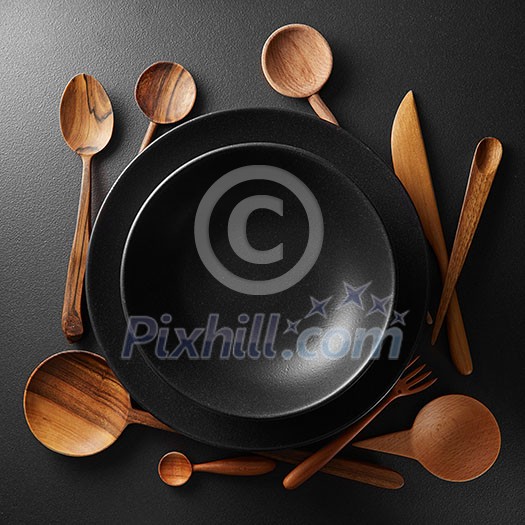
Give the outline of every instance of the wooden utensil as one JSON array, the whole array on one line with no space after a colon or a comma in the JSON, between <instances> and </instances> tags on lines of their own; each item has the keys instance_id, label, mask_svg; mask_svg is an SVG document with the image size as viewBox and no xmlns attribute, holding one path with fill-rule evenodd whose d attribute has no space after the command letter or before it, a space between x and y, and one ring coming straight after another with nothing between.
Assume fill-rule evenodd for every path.
<instances>
[{"instance_id":1,"label":"wooden utensil","mask_svg":"<svg viewBox=\"0 0 525 525\"><path fill-rule=\"evenodd\" d=\"M409 91L404 98L399 107L393 123L391 140L392 158L395 173L409 194L419 216L426 236L436 255L443 282L445 281L448 267L448 255L436 201L422 134L413 92ZM447 315L447 325L450 350L452 359L458 371L465 375L472 373L473 367L462 317L456 293L453 292Z\"/></svg>"},{"instance_id":2,"label":"wooden utensil","mask_svg":"<svg viewBox=\"0 0 525 525\"><path fill-rule=\"evenodd\" d=\"M50 357L38 366L29 378L24 395L24 409L27 422L35 437L51 450L71 456L82 456L95 454L113 443L128 423L139 423L169 431L173 431L146 412L129 408L129 396L109 368L103 357L88 352L75 350L60 353ZM332 461L322 470L330 474L384 488L400 488L404 483L402 476L394 471L381 466L359 461L339 458ZM300 463L309 454L296 449L276 452L259 453L258 455L294 464ZM105 399L113 400L114 406L100 405ZM123 428L122 420L127 409L128 414ZM99 388L97 384L103 377L103 389ZM110 427L110 436L105 428Z\"/></svg>"},{"instance_id":3,"label":"wooden utensil","mask_svg":"<svg viewBox=\"0 0 525 525\"><path fill-rule=\"evenodd\" d=\"M472 163L466 191L456 233L453 247L432 335L432 345L436 342L448 307L472 242L475 233L503 153L503 148L501 143L498 139L490 137L481 140L477 146Z\"/></svg>"},{"instance_id":4,"label":"wooden utensil","mask_svg":"<svg viewBox=\"0 0 525 525\"><path fill-rule=\"evenodd\" d=\"M151 65L140 75L135 88L135 98L139 107L150 121L149 125L141 145L139 152L146 148L152 140L158 124L174 124L187 116L193 107L196 99L196 87L193 77L184 67L177 63L161 61Z\"/></svg>"},{"instance_id":5,"label":"wooden utensil","mask_svg":"<svg viewBox=\"0 0 525 525\"><path fill-rule=\"evenodd\" d=\"M498 457L501 445L501 437L497 421L487 407L473 398L462 395L446 395L431 401L419 412L412 429L352 443L356 447L408 457L417 460L430 472L441 479L458 482L471 480L485 473L494 463Z\"/></svg>"},{"instance_id":6,"label":"wooden utensil","mask_svg":"<svg viewBox=\"0 0 525 525\"><path fill-rule=\"evenodd\" d=\"M295 489L307 480L324 466L339 452L355 438L366 426L394 400L400 397L411 395L423 391L432 385L437 379L428 379L431 371L423 372L425 364L409 371L418 358L416 357L408 366L404 373L387 396L371 411L363 418L343 432L329 443L302 462L286 476L283 482L284 487L288 489Z\"/></svg>"},{"instance_id":7,"label":"wooden utensil","mask_svg":"<svg viewBox=\"0 0 525 525\"><path fill-rule=\"evenodd\" d=\"M401 474L391 469L372 463L358 460L343 458L334 458L321 468L320 472L363 483L373 486L388 489L398 489L404 486L404 479ZM257 455L296 465L308 458L311 454L307 451L289 449L289 450L266 452L257 452Z\"/></svg>"},{"instance_id":8,"label":"wooden utensil","mask_svg":"<svg viewBox=\"0 0 525 525\"><path fill-rule=\"evenodd\" d=\"M285 96L296 98L306 98L317 115L321 118L338 126L336 118L322 100L319 93L331 74L333 62L332 52L328 43L320 33L312 27L301 24L291 24L282 27L273 32L265 42L262 53L262 69L267 80L274 90Z\"/></svg>"},{"instance_id":9,"label":"wooden utensil","mask_svg":"<svg viewBox=\"0 0 525 525\"><path fill-rule=\"evenodd\" d=\"M73 350L56 354L43 361L33 372L29 378L24 391L24 411L27 423L33 434L43 445L56 452L70 456L86 456L95 454L105 449L115 442L128 424L136 423L164 430L172 430L145 411L132 408L129 395L101 356L85 351Z\"/></svg>"},{"instance_id":10,"label":"wooden utensil","mask_svg":"<svg viewBox=\"0 0 525 525\"><path fill-rule=\"evenodd\" d=\"M72 342L81 338L84 332L81 309L81 302L86 261L90 232L91 168L91 161L94 155L101 151L108 143L112 135L114 118L110 100L101 84L92 76L80 73L71 79L64 90L60 105L60 125L63 137L70 148L81 157L83 166L80 196L76 227L68 268L62 315L62 329L67 339Z\"/></svg>"},{"instance_id":11,"label":"wooden utensil","mask_svg":"<svg viewBox=\"0 0 525 525\"><path fill-rule=\"evenodd\" d=\"M180 486L185 484L190 478L193 472L203 472L233 476L254 476L266 474L274 470L276 463L271 459L260 457L252 456L232 458L192 465L188 458L183 454L179 452L170 452L163 456L159 462L158 467L158 473L163 482L170 486Z\"/></svg>"}]
</instances>

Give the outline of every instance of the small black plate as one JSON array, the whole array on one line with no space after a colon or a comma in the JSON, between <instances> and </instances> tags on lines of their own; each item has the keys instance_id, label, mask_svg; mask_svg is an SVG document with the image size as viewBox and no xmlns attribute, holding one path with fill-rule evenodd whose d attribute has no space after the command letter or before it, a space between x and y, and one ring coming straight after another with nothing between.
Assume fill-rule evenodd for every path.
<instances>
[{"instance_id":1,"label":"small black plate","mask_svg":"<svg viewBox=\"0 0 525 525\"><path fill-rule=\"evenodd\" d=\"M305 444L325 438L346 427L365 414L382 399L402 372L415 347L426 310L428 287L427 251L421 227L415 211L404 189L384 163L364 145L343 130L308 115L268 109L248 109L215 113L197 118L176 128L153 143L127 167L108 195L99 213L92 236L88 261L86 289L89 309L95 333L112 368L134 398L146 409L179 431L198 440L219 446L247 450L281 448ZM403 340L399 359L391 360L382 353L381 358L373 361L362 377L338 396L315 408L294 416L276 419L263 418L257 419L226 415L195 402L163 381L142 350L133 351L130 359L121 359L126 334L127 320L122 307L120 291L120 272L124 246L131 227L141 207L158 185L184 164L208 152L237 144L263 142L286 145L302 149L327 161L333 168L351 179L372 204L381 219L391 245L396 273L394 311L398 313L410 312L403 318L399 315L391 320L403 328Z\"/></svg>"},{"instance_id":2,"label":"small black plate","mask_svg":"<svg viewBox=\"0 0 525 525\"><path fill-rule=\"evenodd\" d=\"M283 145L263 143L231 146L207 153L180 168L157 188L140 211L130 231L123 258L122 291L126 313L136 319L144 315L170 330L161 349L155 340L144 346L144 357L170 386L200 405L224 414L250 418L273 418L291 416L316 407L342 392L367 368L391 321L392 306L395 300L395 268L390 243L378 214L359 188L349 179L320 158L301 149ZM206 208L205 195L210 203L209 226L200 227L197 220ZM180 342L194 332L191 343ZM230 179L232 188L221 188ZM275 325L271 338L265 334ZM359 291L349 295L349 286ZM168 313L170 322L160 320ZM302 264L312 252L308 265ZM203 245L197 250L197 238Z\"/></svg>"}]
</instances>

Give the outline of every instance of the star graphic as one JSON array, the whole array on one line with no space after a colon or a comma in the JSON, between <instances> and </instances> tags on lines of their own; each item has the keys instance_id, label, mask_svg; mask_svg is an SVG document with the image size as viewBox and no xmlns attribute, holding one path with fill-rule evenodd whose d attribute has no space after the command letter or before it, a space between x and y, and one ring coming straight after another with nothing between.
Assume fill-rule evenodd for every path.
<instances>
[{"instance_id":1,"label":"star graphic","mask_svg":"<svg viewBox=\"0 0 525 525\"><path fill-rule=\"evenodd\" d=\"M372 297L373 305L367 313L367 317L368 316L376 312L378 312L385 316L387 315L386 307L388 303L391 299L391 295L384 298L379 298L373 294L371 294L371 299Z\"/></svg>"},{"instance_id":2,"label":"star graphic","mask_svg":"<svg viewBox=\"0 0 525 525\"><path fill-rule=\"evenodd\" d=\"M371 282L364 285L358 287L354 287L345 282L343 282L345 289L346 296L340 305L339 308L348 304L356 304L359 308L364 309L362 298L363 293L367 290L371 283Z\"/></svg>"},{"instance_id":3,"label":"star graphic","mask_svg":"<svg viewBox=\"0 0 525 525\"><path fill-rule=\"evenodd\" d=\"M400 313L395 310L394 309L393 315L393 319L391 323L391 327L392 326L398 323L403 326L406 326L405 317L409 312L408 310L402 313Z\"/></svg>"},{"instance_id":4,"label":"star graphic","mask_svg":"<svg viewBox=\"0 0 525 525\"><path fill-rule=\"evenodd\" d=\"M298 335L298 326L302 319L301 319L294 321L287 319L287 327L284 331L283 334L289 333L290 332L295 334Z\"/></svg>"},{"instance_id":5,"label":"star graphic","mask_svg":"<svg viewBox=\"0 0 525 525\"><path fill-rule=\"evenodd\" d=\"M332 296L326 299L320 301L310 296L312 307L308 313L306 314L305 319L314 315L318 314L325 318L327 317L326 311L325 309L328 303L332 298Z\"/></svg>"}]
</instances>

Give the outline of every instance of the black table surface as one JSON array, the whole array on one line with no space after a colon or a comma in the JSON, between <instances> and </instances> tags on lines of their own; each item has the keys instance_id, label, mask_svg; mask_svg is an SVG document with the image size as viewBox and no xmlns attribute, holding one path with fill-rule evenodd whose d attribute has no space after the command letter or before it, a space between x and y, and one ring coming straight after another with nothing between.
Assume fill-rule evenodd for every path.
<instances>
[{"instance_id":1,"label":"black table surface","mask_svg":"<svg viewBox=\"0 0 525 525\"><path fill-rule=\"evenodd\" d=\"M524 309L525 87L525 7L521 1L377 1L171 1L159 2L0 1L0 343L2 379L0 518L3 523L24 522L91 523L95 522L258 523L518 523L524 520L525 360L523 356ZM166 451L181 449L197 462L233 454L144 427L128 428L116 444L96 457L75 459L56 455L39 444L26 426L22 406L23 387L32 369L48 355L71 347L99 351L91 330L79 344L67 345L59 325L67 263L73 234L80 182L80 160L65 146L59 130L58 105L63 88L73 75L84 71L97 77L108 90L115 112L115 132L109 147L94 161L93 208L95 213L115 179L136 153L147 124L133 99L134 83L142 70L156 60L176 60L192 71L198 87L198 100L192 115L236 107L279 107L311 112L305 101L283 98L267 85L260 68L260 51L267 36L280 25L296 21L313 25L328 38L334 53L334 71L322 94L342 126L373 148L385 161L390 162L389 134L396 108L408 89L415 91L447 243L452 242L475 145L483 136L495 135L504 143L504 157L457 289L476 367L470 378L458 375L451 364L444 335L433 349L428 328L421 351L440 380L431 390L393 405L363 433L363 437L408 428L421 407L436 395L461 392L478 398L492 410L501 425L502 447L498 461L486 475L469 483L454 484L432 477L416 461L346 448L343 455L373 460L402 472L407 484L399 491L383 490L320 474L295 492L286 492L279 483L289 468L281 464L275 472L257 480L198 475L185 488L173 489L163 485L155 473L158 460ZM439 298L439 278L433 265L433 308Z\"/></svg>"}]
</instances>

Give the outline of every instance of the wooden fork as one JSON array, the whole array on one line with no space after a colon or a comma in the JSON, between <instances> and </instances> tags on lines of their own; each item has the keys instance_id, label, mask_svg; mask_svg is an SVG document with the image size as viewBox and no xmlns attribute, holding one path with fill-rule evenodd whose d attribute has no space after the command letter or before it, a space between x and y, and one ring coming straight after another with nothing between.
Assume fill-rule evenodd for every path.
<instances>
[{"instance_id":1,"label":"wooden fork","mask_svg":"<svg viewBox=\"0 0 525 525\"><path fill-rule=\"evenodd\" d=\"M331 459L347 445L381 412L393 401L398 398L418 393L428 388L438 379L436 378L429 379L431 370L422 373L425 368L425 364L409 371L413 364L418 360L419 356L409 363L401 377L390 392L369 414L347 429L325 446L310 456L291 471L282 482L286 489L295 489L326 465Z\"/></svg>"}]
</instances>

